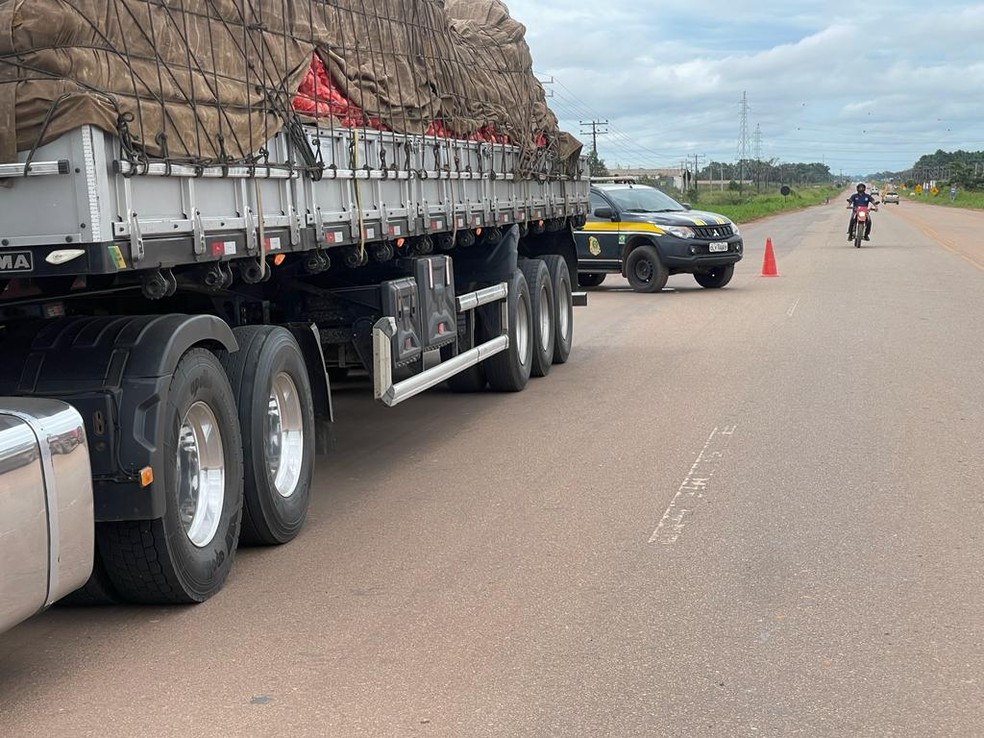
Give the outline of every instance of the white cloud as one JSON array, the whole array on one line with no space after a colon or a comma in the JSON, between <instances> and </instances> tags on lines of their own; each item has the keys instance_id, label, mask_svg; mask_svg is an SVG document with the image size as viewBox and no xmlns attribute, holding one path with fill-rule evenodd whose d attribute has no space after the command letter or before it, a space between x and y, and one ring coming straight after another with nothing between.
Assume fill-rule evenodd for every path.
<instances>
[{"instance_id":1,"label":"white cloud","mask_svg":"<svg viewBox=\"0 0 984 738\"><path fill-rule=\"evenodd\" d=\"M837 4L759 2L752 9L738 8L735 2L660 2L641 4L634 0L585 3L578 0L514 0L508 3L512 15L526 25L536 72L555 77L551 105L566 128L577 134L582 120L609 120L609 133L599 137L599 152L606 161L653 166L670 165L696 153L710 160L733 161L738 151L740 97L747 92L750 152L785 161L825 161L834 172L857 173L908 168L923 154L942 149L984 150L984 100L979 80L984 79L984 4L952 1L944 7L908 0L854 7Z\"/></svg>"}]
</instances>

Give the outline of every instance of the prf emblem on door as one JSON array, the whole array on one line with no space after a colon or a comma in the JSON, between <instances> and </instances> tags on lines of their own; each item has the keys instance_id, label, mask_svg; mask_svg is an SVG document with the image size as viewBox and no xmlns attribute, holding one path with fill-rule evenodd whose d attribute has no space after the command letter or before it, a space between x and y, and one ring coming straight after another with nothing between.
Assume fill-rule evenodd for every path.
<instances>
[{"instance_id":1,"label":"prf emblem on door","mask_svg":"<svg viewBox=\"0 0 984 738\"><path fill-rule=\"evenodd\" d=\"M600 255L601 251L601 245L598 239L594 236L590 236L588 240L588 249L591 255L596 256Z\"/></svg>"}]
</instances>

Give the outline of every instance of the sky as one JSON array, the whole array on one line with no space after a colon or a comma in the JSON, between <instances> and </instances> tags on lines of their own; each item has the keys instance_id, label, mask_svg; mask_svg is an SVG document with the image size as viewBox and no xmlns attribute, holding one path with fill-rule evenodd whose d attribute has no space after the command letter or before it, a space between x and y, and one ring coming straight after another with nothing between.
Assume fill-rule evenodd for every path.
<instances>
[{"instance_id":1,"label":"sky","mask_svg":"<svg viewBox=\"0 0 984 738\"><path fill-rule=\"evenodd\" d=\"M886 0L868 3L699 1L640 0L505 0L513 18L524 24L537 75L547 89L548 102L563 128L591 147L590 121L609 121L598 129L598 153L608 167L658 168L679 166L682 160L734 162L738 158L744 93L747 104L747 156L785 162L825 163L836 176L907 170L923 155L942 150L984 151L984 2Z\"/></svg>"}]
</instances>

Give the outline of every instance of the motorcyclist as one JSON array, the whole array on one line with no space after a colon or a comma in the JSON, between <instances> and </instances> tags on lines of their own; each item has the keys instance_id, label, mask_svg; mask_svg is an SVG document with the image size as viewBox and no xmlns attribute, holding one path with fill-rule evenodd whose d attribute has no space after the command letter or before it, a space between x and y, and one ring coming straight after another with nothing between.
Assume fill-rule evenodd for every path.
<instances>
[{"instance_id":1,"label":"motorcyclist","mask_svg":"<svg viewBox=\"0 0 984 738\"><path fill-rule=\"evenodd\" d=\"M866 185L860 182L857 186L857 192L847 199L852 211L848 229L848 241L854 240L854 230L856 218L856 207L863 206L876 205L879 203L874 198L866 192ZM872 220L870 214L866 221L865 229L864 240L870 240L870 233L872 225Z\"/></svg>"}]
</instances>

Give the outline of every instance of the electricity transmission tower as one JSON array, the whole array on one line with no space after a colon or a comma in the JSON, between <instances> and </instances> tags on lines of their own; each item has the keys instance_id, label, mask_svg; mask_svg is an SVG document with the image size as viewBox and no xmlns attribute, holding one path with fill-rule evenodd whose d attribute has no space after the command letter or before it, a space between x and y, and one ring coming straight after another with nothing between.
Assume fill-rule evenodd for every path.
<instances>
[{"instance_id":1,"label":"electricity transmission tower","mask_svg":"<svg viewBox=\"0 0 984 738\"><path fill-rule=\"evenodd\" d=\"M758 192L762 179L762 164L761 157L762 137L760 124L756 124L756 128L754 134L754 148L755 170L754 176L756 184L756 192Z\"/></svg>"},{"instance_id":2,"label":"electricity transmission tower","mask_svg":"<svg viewBox=\"0 0 984 738\"><path fill-rule=\"evenodd\" d=\"M748 158L749 137L748 124L748 108L747 93L743 91L741 101L739 131L738 153L739 175L739 194L743 192L745 162Z\"/></svg>"}]
</instances>

